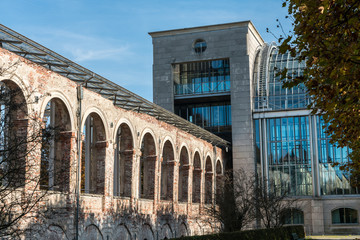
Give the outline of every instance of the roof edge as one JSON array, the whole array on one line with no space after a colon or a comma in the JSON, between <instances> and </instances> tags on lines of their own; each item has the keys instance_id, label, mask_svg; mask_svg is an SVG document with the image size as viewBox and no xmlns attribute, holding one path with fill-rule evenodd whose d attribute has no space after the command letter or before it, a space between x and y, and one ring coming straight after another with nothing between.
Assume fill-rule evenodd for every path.
<instances>
[{"instance_id":1,"label":"roof edge","mask_svg":"<svg viewBox=\"0 0 360 240\"><path fill-rule=\"evenodd\" d=\"M177 29L160 31L149 32L148 34L152 37L158 37L174 35L179 34L189 33L210 31L228 29L233 28L246 26L250 24L254 28L256 29L250 20L246 20L246 21L235 22L219 24L202 26L193 27Z\"/></svg>"}]
</instances>

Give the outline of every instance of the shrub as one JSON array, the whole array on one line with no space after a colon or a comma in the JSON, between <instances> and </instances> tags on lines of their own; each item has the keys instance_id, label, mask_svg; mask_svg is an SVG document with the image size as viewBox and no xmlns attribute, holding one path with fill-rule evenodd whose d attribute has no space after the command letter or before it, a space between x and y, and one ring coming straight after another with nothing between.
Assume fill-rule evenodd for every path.
<instances>
[{"instance_id":1,"label":"shrub","mask_svg":"<svg viewBox=\"0 0 360 240\"><path fill-rule=\"evenodd\" d=\"M304 227L301 225L297 225L295 226L289 226L277 228L263 229L250 230L246 231L232 232L215 234L198 236L193 236L177 238L177 239L182 240L232 240L236 239L241 240L254 240L252 239L261 240L291 240L292 238L291 234L296 232L300 239L305 237Z\"/></svg>"}]
</instances>

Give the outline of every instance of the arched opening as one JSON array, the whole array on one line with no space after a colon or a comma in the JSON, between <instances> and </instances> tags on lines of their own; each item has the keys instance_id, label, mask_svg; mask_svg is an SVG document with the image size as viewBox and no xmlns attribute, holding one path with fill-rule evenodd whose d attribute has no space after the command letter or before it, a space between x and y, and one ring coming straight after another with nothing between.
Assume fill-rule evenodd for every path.
<instances>
[{"instance_id":1,"label":"arched opening","mask_svg":"<svg viewBox=\"0 0 360 240\"><path fill-rule=\"evenodd\" d=\"M178 196L179 201L183 202L187 202L188 200L188 189L189 169L189 156L186 147L184 147L181 149L180 156L179 174L178 189Z\"/></svg>"},{"instance_id":2,"label":"arched opening","mask_svg":"<svg viewBox=\"0 0 360 240\"><path fill-rule=\"evenodd\" d=\"M224 181L222 166L220 160L218 160L216 164L216 195L215 197L219 195L220 193L221 195L221 191L223 188Z\"/></svg>"},{"instance_id":3,"label":"arched opening","mask_svg":"<svg viewBox=\"0 0 360 240\"><path fill-rule=\"evenodd\" d=\"M174 166L175 164L173 147L170 141L166 141L163 148L161 167L161 199L164 200L171 200L173 199L173 195L174 173Z\"/></svg>"},{"instance_id":4,"label":"arched opening","mask_svg":"<svg viewBox=\"0 0 360 240\"><path fill-rule=\"evenodd\" d=\"M140 171L139 178L140 176L139 183L140 197L148 199L154 199L155 178L156 160L157 162L156 148L154 139L150 133L146 133L143 138L141 146L141 150L142 154L140 160Z\"/></svg>"},{"instance_id":5,"label":"arched opening","mask_svg":"<svg viewBox=\"0 0 360 240\"><path fill-rule=\"evenodd\" d=\"M68 110L63 102L58 98L53 98L47 103L42 120L44 125L42 136L41 163L40 175L41 179L40 188L53 190L64 191L68 190L69 188L71 145L72 134L70 118Z\"/></svg>"},{"instance_id":6,"label":"arched opening","mask_svg":"<svg viewBox=\"0 0 360 240\"><path fill-rule=\"evenodd\" d=\"M62 227L55 225L50 225L47 229L45 233L45 237L48 239L55 240L61 240L68 239L64 230Z\"/></svg>"},{"instance_id":7,"label":"arched opening","mask_svg":"<svg viewBox=\"0 0 360 240\"><path fill-rule=\"evenodd\" d=\"M98 227L92 224L92 225L87 226L85 230L80 239L87 240L102 240L104 239L102 234Z\"/></svg>"},{"instance_id":8,"label":"arched opening","mask_svg":"<svg viewBox=\"0 0 360 240\"><path fill-rule=\"evenodd\" d=\"M169 224L165 224L162 226L160 239L164 240L167 239L172 239L173 237L173 233L171 228Z\"/></svg>"},{"instance_id":9,"label":"arched opening","mask_svg":"<svg viewBox=\"0 0 360 240\"><path fill-rule=\"evenodd\" d=\"M280 219L282 224L291 225L295 225L304 224L304 215L303 211L300 210L295 208L291 208L284 210L281 214Z\"/></svg>"},{"instance_id":10,"label":"arched opening","mask_svg":"<svg viewBox=\"0 0 360 240\"><path fill-rule=\"evenodd\" d=\"M179 229L179 233L180 237L183 237L188 236L188 229L185 223L184 222L180 224Z\"/></svg>"},{"instance_id":11,"label":"arched opening","mask_svg":"<svg viewBox=\"0 0 360 240\"><path fill-rule=\"evenodd\" d=\"M200 203L201 197L201 181L202 173L200 156L198 152L196 152L194 156L193 171L193 178L192 195L192 199L193 203Z\"/></svg>"},{"instance_id":12,"label":"arched opening","mask_svg":"<svg viewBox=\"0 0 360 240\"><path fill-rule=\"evenodd\" d=\"M123 123L120 126L117 132L116 141L117 147L115 159L114 164L114 195L118 196L131 197L131 186L133 163L133 139L131 130L127 124Z\"/></svg>"},{"instance_id":13,"label":"arched opening","mask_svg":"<svg viewBox=\"0 0 360 240\"><path fill-rule=\"evenodd\" d=\"M331 212L332 218L332 224L353 224L358 223L358 211L354 209L350 208L340 208L336 209Z\"/></svg>"},{"instance_id":14,"label":"arched opening","mask_svg":"<svg viewBox=\"0 0 360 240\"><path fill-rule=\"evenodd\" d=\"M133 239L131 237L131 234L129 230L126 225L122 224L121 224L116 228L114 236L113 240L114 239L129 240Z\"/></svg>"},{"instance_id":15,"label":"arched opening","mask_svg":"<svg viewBox=\"0 0 360 240\"><path fill-rule=\"evenodd\" d=\"M212 203L212 197L213 179L213 174L211 158L209 156L206 158L205 167L205 203L208 204Z\"/></svg>"},{"instance_id":16,"label":"arched opening","mask_svg":"<svg viewBox=\"0 0 360 240\"><path fill-rule=\"evenodd\" d=\"M141 230L141 237L138 239L147 240L154 240L155 238L154 239L154 234L152 229L150 225L146 224L144 224Z\"/></svg>"},{"instance_id":17,"label":"arched opening","mask_svg":"<svg viewBox=\"0 0 360 240\"><path fill-rule=\"evenodd\" d=\"M28 144L36 145L37 143L41 141L41 131L35 131L41 126L35 126L34 130L29 137L28 134L28 126L30 123L28 115L26 100L22 91L18 85L11 81L7 80L0 82L0 136L0 185L8 187L24 187L25 183L25 174L26 158L30 152L34 150L34 148L27 148ZM39 124L35 121L31 121L34 125ZM28 164L28 165L29 171L33 167Z\"/></svg>"},{"instance_id":18,"label":"arched opening","mask_svg":"<svg viewBox=\"0 0 360 240\"><path fill-rule=\"evenodd\" d=\"M81 163L81 189L82 193L100 194L104 194L105 172L105 167L106 149L107 145L104 125L99 115L95 113L91 113L86 119L85 124L83 130L82 152Z\"/></svg>"}]
</instances>

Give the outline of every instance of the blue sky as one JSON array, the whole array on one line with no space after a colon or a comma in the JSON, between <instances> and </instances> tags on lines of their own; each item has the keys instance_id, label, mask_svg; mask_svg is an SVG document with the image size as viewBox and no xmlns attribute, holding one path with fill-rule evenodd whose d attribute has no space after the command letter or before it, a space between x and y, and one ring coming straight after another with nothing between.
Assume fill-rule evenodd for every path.
<instances>
[{"instance_id":1,"label":"blue sky","mask_svg":"<svg viewBox=\"0 0 360 240\"><path fill-rule=\"evenodd\" d=\"M254 0L250 1L238 0L204 0L200 1L196 0L134 0L130 1L118 0L101 0L13 0L9 1L1 0L1 6L0 23L89 69L141 96L152 101L152 42L148 32L231 22L251 20L266 42L276 41L272 35L266 32L267 26L278 35L276 28L276 18L280 19L284 26L289 24L285 17L287 9L281 7L282 0Z\"/></svg>"}]
</instances>

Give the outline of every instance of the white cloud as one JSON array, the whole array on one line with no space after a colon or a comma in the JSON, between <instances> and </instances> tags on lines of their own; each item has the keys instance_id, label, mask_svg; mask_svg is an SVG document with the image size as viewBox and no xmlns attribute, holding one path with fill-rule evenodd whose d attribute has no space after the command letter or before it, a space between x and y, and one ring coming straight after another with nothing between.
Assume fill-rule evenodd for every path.
<instances>
[{"instance_id":1,"label":"white cloud","mask_svg":"<svg viewBox=\"0 0 360 240\"><path fill-rule=\"evenodd\" d=\"M124 46L116 48L99 48L91 49L88 47L82 47L71 45L69 45L65 47L66 52L67 50L72 55L72 59L77 62L89 61L98 60L119 60L124 59L124 57L130 54L130 50L128 46Z\"/></svg>"},{"instance_id":2,"label":"white cloud","mask_svg":"<svg viewBox=\"0 0 360 240\"><path fill-rule=\"evenodd\" d=\"M87 61L107 60L116 61L121 61L126 59L130 56L134 54L131 49L131 45L127 43L122 42L122 39L115 39L102 36L94 36L76 33L59 29L41 28L35 31L42 34L36 38L45 39L50 44L44 43L46 45L70 59L80 63Z\"/></svg>"}]
</instances>

